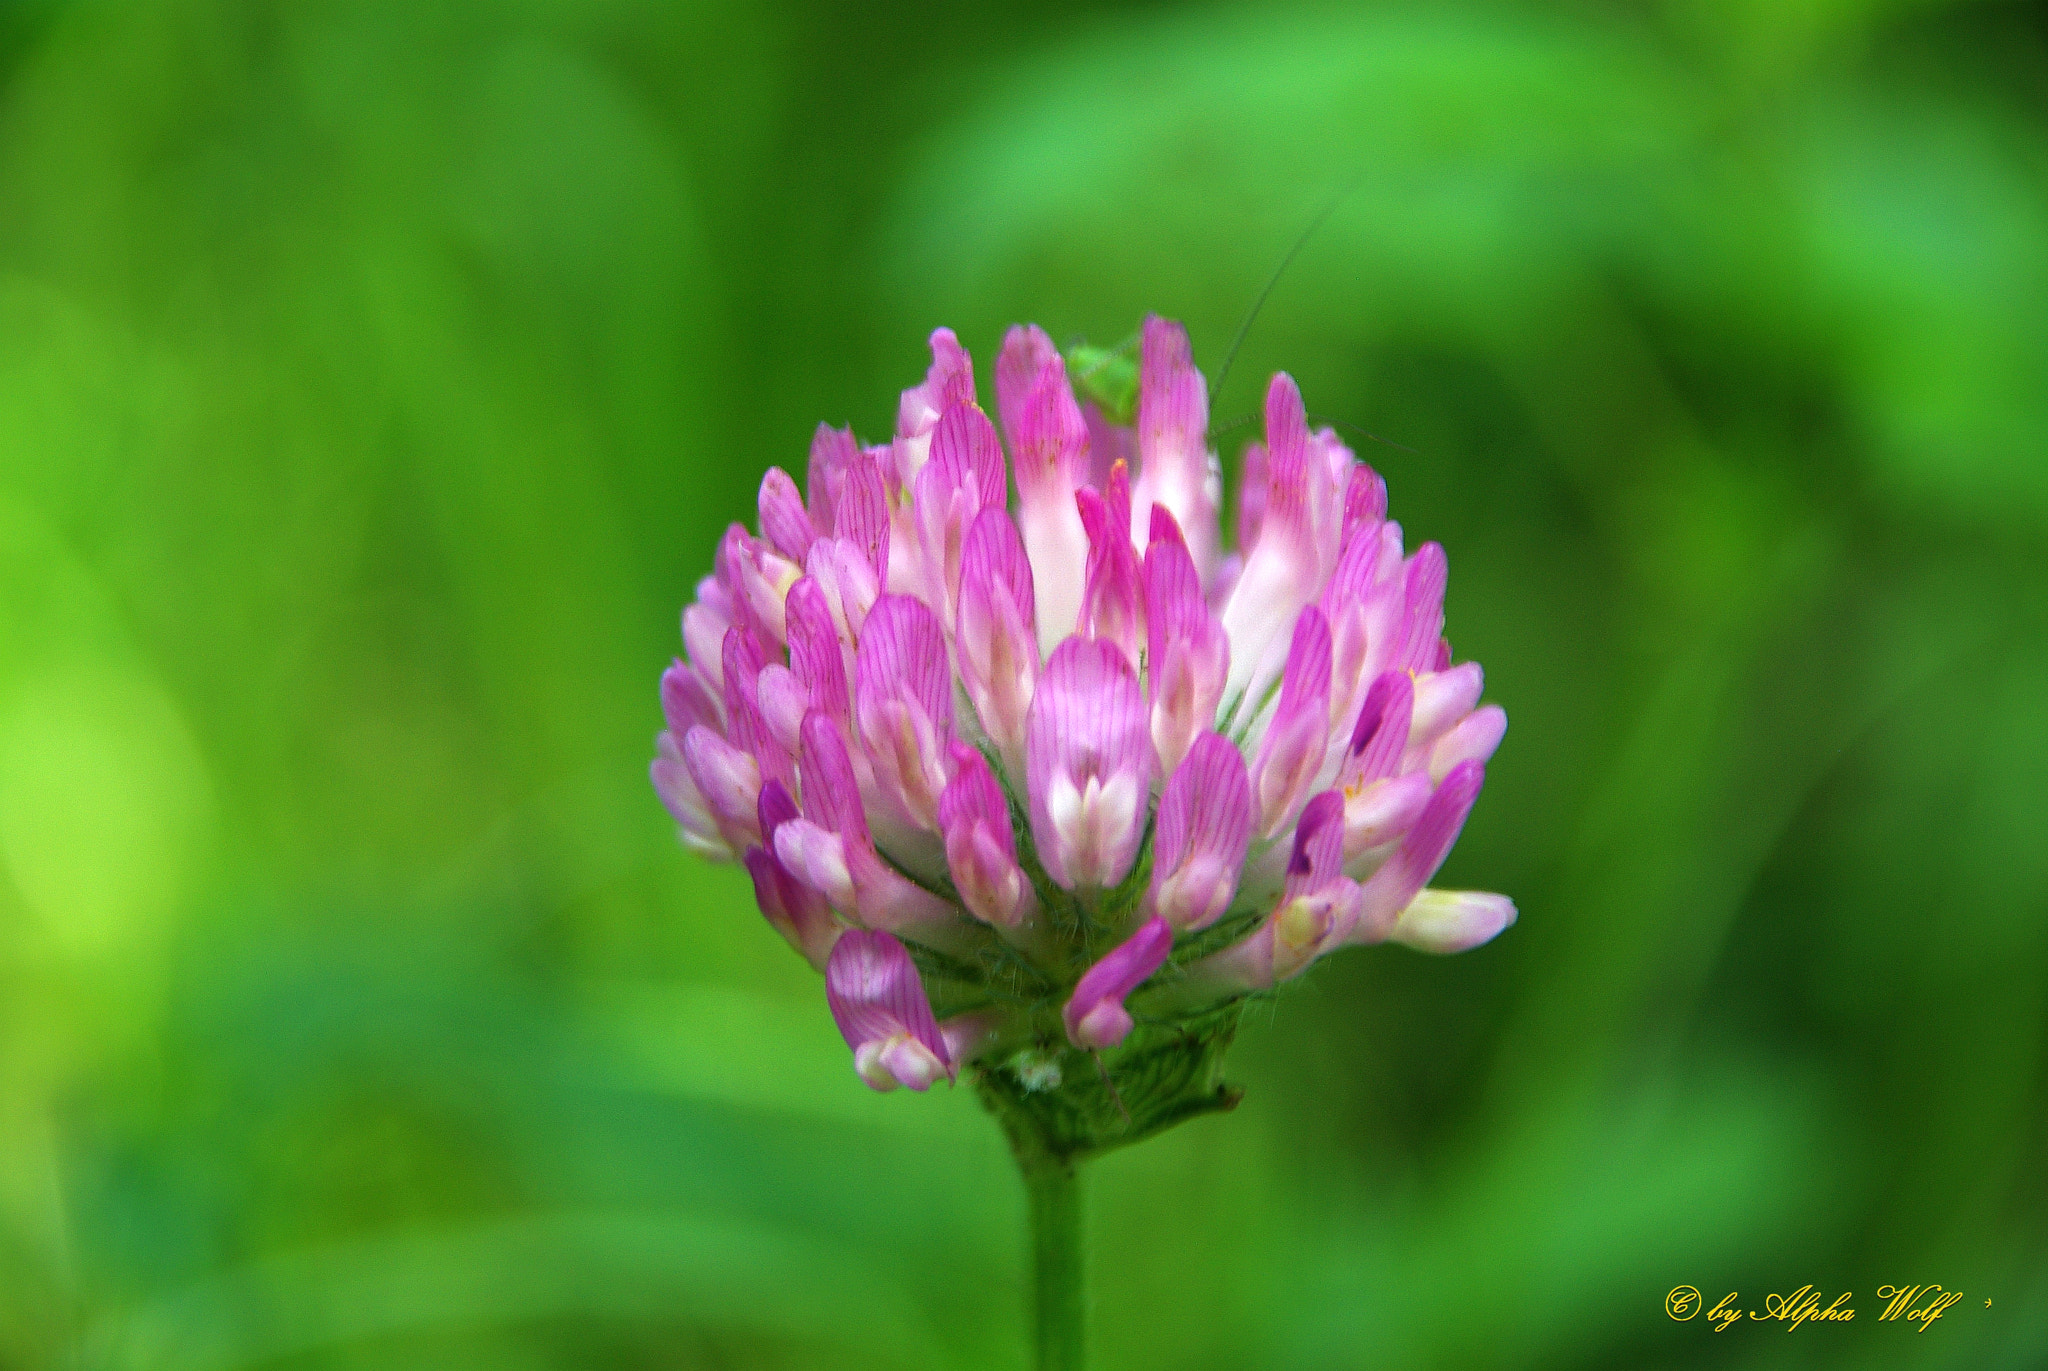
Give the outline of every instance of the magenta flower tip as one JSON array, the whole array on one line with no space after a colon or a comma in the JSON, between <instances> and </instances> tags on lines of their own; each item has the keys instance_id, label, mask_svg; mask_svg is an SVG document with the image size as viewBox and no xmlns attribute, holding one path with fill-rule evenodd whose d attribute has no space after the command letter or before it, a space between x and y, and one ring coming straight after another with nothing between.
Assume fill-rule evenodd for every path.
<instances>
[{"instance_id":1,"label":"magenta flower tip","mask_svg":"<svg viewBox=\"0 0 2048 1371\"><path fill-rule=\"evenodd\" d=\"M1122 1002L1164 963L1173 945L1173 930L1164 918L1154 917L1082 975L1061 1014L1069 1037L1075 1046L1090 1051L1116 1046L1130 1031L1134 1022Z\"/></svg>"}]
</instances>

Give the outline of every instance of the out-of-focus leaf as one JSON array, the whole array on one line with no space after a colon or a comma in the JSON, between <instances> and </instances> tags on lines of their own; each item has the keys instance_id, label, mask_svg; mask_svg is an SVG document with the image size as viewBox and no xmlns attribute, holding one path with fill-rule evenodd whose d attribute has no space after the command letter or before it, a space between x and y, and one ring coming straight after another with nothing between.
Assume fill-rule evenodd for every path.
<instances>
[{"instance_id":1,"label":"out-of-focus leaf","mask_svg":"<svg viewBox=\"0 0 2048 1371\"><path fill-rule=\"evenodd\" d=\"M435 1328L609 1318L712 1332L738 1332L842 1363L850 1357L872 1366L942 1365L913 1350L942 1348L912 1294L886 1272L869 1269L857 1283L845 1277L863 1266L862 1254L755 1227L677 1214L545 1214L463 1229L396 1234L380 1240L277 1257L146 1305L95 1328L81 1355L91 1367L229 1371L368 1339Z\"/></svg>"}]
</instances>

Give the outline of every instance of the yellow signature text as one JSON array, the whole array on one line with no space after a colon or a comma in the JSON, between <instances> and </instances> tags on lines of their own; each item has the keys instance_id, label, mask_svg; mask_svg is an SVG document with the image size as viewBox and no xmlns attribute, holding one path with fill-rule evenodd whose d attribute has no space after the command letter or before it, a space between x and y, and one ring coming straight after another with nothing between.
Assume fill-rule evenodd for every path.
<instances>
[{"instance_id":1,"label":"yellow signature text","mask_svg":"<svg viewBox=\"0 0 2048 1371\"><path fill-rule=\"evenodd\" d=\"M1938 1285L1898 1287L1888 1285L1877 1288L1878 1299L1889 1300L1886 1310L1877 1316L1881 1322L1901 1318L1919 1325L1917 1331L1923 1333L1953 1304L1961 1298L1961 1292L1945 1291ZM1918 1308L1914 1307L1915 1301L1921 1301Z\"/></svg>"},{"instance_id":2,"label":"yellow signature text","mask_svg":"<svg viewBox=\"0 0 2048 1371\"><path fill-rule=\"evenodd\" d=\"M1844 1323L1854 1321L1853 1292L1845 1291L1830 1300L1814 1286L1804 1285L1789 1294L1773 1292L1764 1296L1760 1308L1748 1308L1739 1303L1740 1291L1731 1291L1709 1308L1697 1288L1687 1285L1674 1288L1666 1297L1666 1313L1675 1321L1688 1322L1703 1311L1714 1333L1722 1333L1742 1321L1779 1323L1789 1333L1808 1323ZM1938 1285L1878 1286L1877 1297L1885 1305L1876 1317L1879 1322L1902 1321L1915 1326L1917 1332L1923 1333L1962 1297L1959 1291L1948 1291Z\"/></svg>"}]
</instances>

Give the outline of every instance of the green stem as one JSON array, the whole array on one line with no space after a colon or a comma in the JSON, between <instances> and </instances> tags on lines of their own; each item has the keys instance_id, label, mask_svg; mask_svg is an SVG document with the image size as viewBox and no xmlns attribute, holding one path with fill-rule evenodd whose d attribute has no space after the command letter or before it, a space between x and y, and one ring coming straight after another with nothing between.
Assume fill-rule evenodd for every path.
<instances>
[{"instance_id":1,"label":"green stem","mask_svg":"<svg viewBox=\"0 0 2048 1371\"><path fill-rule=\"evenodd\" d=\"M1027 1193L1033 1246L1035 1365L1038 1371L1081 1371L1084 1365L1083 1328L1083 1275L1080 1184L1076 1164L1043 1151L1019 1147L1018 1158Z\"/></svg>"}]
</instances>

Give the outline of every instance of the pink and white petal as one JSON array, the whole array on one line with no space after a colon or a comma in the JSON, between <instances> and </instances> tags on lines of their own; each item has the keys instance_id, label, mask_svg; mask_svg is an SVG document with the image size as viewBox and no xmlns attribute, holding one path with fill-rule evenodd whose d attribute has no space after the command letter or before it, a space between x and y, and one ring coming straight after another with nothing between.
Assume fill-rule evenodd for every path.
<instances>
[{"instance_id":1,"label":"pink and white petal","mask_svg":"<svg viewBox=\"0 0 2048 1371\"><path fill-rule=\"evenodd\" d=\"M709 728L698 726L686 733L679 750L687 773L729 847L736 853L761 840L757 825L757 806L762 777L756 757L737 748Z\"/></svg>"},{"instance_id":2,"label":"pink and white petal","mask_svg":"<svg viewBox=\"0 0 2048 1371\"><path fill-rule=\"evenodd\" d=\"M1441 781L1455 766L1468 761L1482 763L1489 761L1503 739L1507 724L1504 710L1499 705L1489 705L1476 710L1441 738L1430 751L1428 771L1433 780Z\"/></svg>"},{"instance_id":3,"label":"pink and white petal","mask_svg":"<svg viewBox=\"0 0 2048 1371\"><path fill-rule=\"evenodd\" d=\"M870 454L862 453L852 460L846 469L838 495L837 514L833 534L857 549L879 581L885 580L890 563L893 534L889 498L883 471L877 459Z\"/></svg>"},{"instance_id":4,"label":"pink and white petal","mask_svg":"<svg viewBox=\"0 0 2048 1371\"><path fill-rule=\"evenodd\" d=\"M1331 647L1328 626L1320 611L1313 606L1302 609L1296 623L1282 677L1279 701L1261 739L1250 773L1254 800L1254 831L1261 837L1273 837L1288 824L1322 768L1328 747Z\"/></svg>"},{"instance_id":5,"label":"pink and white petal","mask_svg":"<svg viewBox=\"0 0 2048 1371\"><path fill-rule=\"evenodd\" d=\"M1269 488L1270 465L1268 452L1263 442L1254 439L1243 449L1236 523L1236 548L1241 557L1246 556L1257 543L1262 529Z\"/></svg>"},{"instance_id":6,"label":"pink and white petal","mask_svg":"<svg viewBox=\"0 0 2048 1371\"><path fill-rule=\"evenodd\" d=\"M1230 641L1204 599L1199 572L1169 511L1155 504L1152 514L1152 538L1144 562L1148 672L1150 677L1150 726L1156 760L1162 774L1177 767L1198 733L1213 726L1227 680L1230 658Z\"/></svg>"},{"instance_id":7,"label":"pink and white petal","mask_svg":"<svg viewBox=\"0 0 2048 1371\"><path fill-rule=\"evenodd\" d=\"M1111 472L1109 484L1102 494L1086 489L1076 492L1076 504L1089 540L1079 633L1117 644L1135 670L1145 641L1144 592L1138 555L1129 538L1130 492L1127 470L1119 463Z\"/></svg>"},{"instance_id":8,"label":"pink and white petal","mask_svg":"<svg viewBox=\"0 0 2048 1371\"><path fill-rule=\"evenodd\" d=\"M1477 762L1464 762L1453 768L1438 786L1393 855L1364 883L1359 925L1360 941L1378 941L1388 936L1399 913L1433 877L1449 853L1483 785L1485 768Z\"/></svg>"},{"instance_id":9,"label":"pink and white petal","mask_svg":"<svg viewBox=\"0 0 2048 1371\"><path fill-rule=\"evenodd\" d=\"M971 359L950 328L941 327L934 330L929 339L932 361L923 382L904 391L899 402L897 433L899 437L928 435L946 410L958 404L974 402L975 392Z\"/></svg>"},{"instance_id":10,"label":"pink and white petal","mask_svg":"<svg viewBox=\"0 0 2048 1371\"><path fill-rule=\"evenodd\" d=\"M1358 530L1372 527L1384 520L1387 509L1387 490L1383 478L1367 464L1359 463L1351 469L1345 496L1345 518L1344 539L1348 542Z\"/></svg>"},{"instance_id":11,"label":"pink and white petal","mask_svg":"<svg viewBox=\"0 0 2048 1371\"><path fill-rule=\"evenodd\" d=\"M756 695L761 719L777 747L779 755L793 758L799 749L801 724L811 705L810 695L804 684L786 667L778 663L772 663L762 669L756 681Z\"/></svg>"},{"instance_id":12,"label":"pink and white petal","mask_svg":"<svg viewBox=\"0 0 2048 1371\"><path fill-rule=\"evenodd\" d=\"M1035 593L1032 569L1021 538L1006 512L998 506L982 510L969 530L962 556L959 611L955 634L955 646L961 682L983 728L1013 770L1021 770L1025 721L1039 671L1039 651L1035 630Z\"/></svg>"},{"instance_id":13,"label":"pink and white petal","mask_svg":"<svg viewBox=\"0 0 2048 1371\"><path fill-rule=\"evenodd\" d=\"M1444 601L1448 572L1446 554L1439 543L1425 543L1408 561L1405 586L1405 623L1404 642L1398 663L1417 673L1434 668L1444 622Z\"/></svg>"},{"instance_id":14,"label":"pink and white petal","mask_svg":"<svg viewBox=\"0 0 2048 1371\"><path fill-rule=\"evenodd\" d=\"M953 882L969 912L984 922L1013 929L1036 912L1036 896L1018 862L1007 799L986 760L969 745L953 743L954 774L939 802L939 819Z\"/></svg>"},{"instance_id":15,"label":"pink and white petal","mask_svg":"<svg viewBox=\"0 0 2048 1371\"><path fill-rule=\"evenodd\" d=\"M1141 460L1133 493L1134 532L1142 533L1149 524L1151 507L1158 505L1169 511L1188 539L1188 549L1205 584L1212 575L1219 555L1221 472L1207 446L1208 401L1206 383L1194 366L1186 330L1179 324L1149 315L1143 325L1137 429Z\"/></svg>"},{"instance_id":16,"label":"pink and white petal","mask_svg":"<svg viewBox=\"0 0 2048 1371\"><path fill-rule=\"evenodd\" d=\"M1014 327L1007 333L997 368L998 408L1009 443L1019 499L1018 520L1036 583L1039 642L1044 654L1074 630L1079 621L1088 541L1074 498L1088 448L1087 428L1068 381L1062 357L1041 329Z\"/></svg>"},{"instance_id":17,"label":"pink and white petal","mask_svg":"<svg viewBox=\"0 0 2048 1371\"><path fill-rule=\"evenodd\" d=\"M978 407L968 403L947 411L932 434L931 458L915 480L914 521L923 558L922 597L939 613L943 623L951 624L955 617L963 546L967 530L984 507L1002 507L1007 488L1000 445L993 425Z\"/></svg>"},{"instance_id":18,"label":"pink and white petal","mask_svg":"<svg viewBox=\"0 0 2048 1371\"><path fill-rule=\"evenodd\" d=\"M1478 663L1469 662L1415 677L1415 705L1405 748L1399 765L1401 770L1426 770L1434 747L1441 738L1473 712L1483 688L1483 674Z\"/></svg>"},{"instance_id":19,"label":"pink and white petal","mask_svg":"<svg viewBox=\"0 0 2048 1371\"><path fill-rule=\"evenodd\" d=\"M1518 913L1512 900L1503 895L1486 892L1423 889L1400 914L1387 940L1431 953L1452 954L1467 951L1489 941L1514 923Z\"/></svg>"},{"instance_id":20,"label":"pink and white petal","mask_svg":"<svg viewBox=\"0 0 2048 1371\"><path fill-rule=\"evenodd\" d=\"M1284 373L1275 376L1266 401L1267 480L1264 511L1257 540L1246 554L1245 568L1221 617L1232 642L1231 692L1244 691L1247 701L1255 702L1278 663L1278 645L1286 628L1317 595L1335 568L1342 523L1341 490L1328 489L1333 476L1311 445L1299 391Z\"/></svg>"},{"instance_id":21,"label":"pink and white petal","mask_svg":"<svg viewBox=\"0 0 2048 1371\"><path fill-rule=\"evenodd\" d=\"M937 800L951 772L946 748L952 737L952 691L944 638L937 618L923 602L906 596L886 595L878 598L869 615L856 652L855 719L862 744L881 790L902 810L900 815L921 828L937 831Z\"/></svg>"},{"instance_id":22,"label":"pink and white petal","mask_svg":"<svg viewBox=\"0 0 2048 1371\"><path fill-rule=\"evenodd\" d=\"M1369 874L1363 863L1368 862L1376 869L1375 852L1403 837L1419 819L1433 791L1432 779L1424 772L1412 772L1398 776L1365 782L1355 795L1346 791L1344 852L1349 873L1357 879Z\"/></svg>"},{"instance_id":23,"label":"pink and white petal","mask_svg":"<svg viewBox=\"0 0 2048 1371\"><path fill-rule=\"evenodd\" d=\"M1056 647L1040 677L1027 722L1026 758L1031 824L1039 855L1050 878L1065 888L1112 885L1127 872L1142 836L1148 793L1150 747L1143 700L1134 670L1120 649L1100 640L1072 637Z\"/></svg>"},{"instance_id":24,"label":"pink and white petal","mask_svg":"<svg viewBox=\"0 0 2048 1371\"><path fill-rule=\"evenodd\" d=\"M664 716L669 732L679 737L699 724L719 730L724 727L724 711L718 696L704 676L695 666L677 659L664 671L660 684L660 695Z\"/></svg>"},{"instance_id":25,"label":"pink and white petal","mask_svg":"<svg viewBox=\"0 0 2048 1371\"><path fill-rule=\"evenodd\" d=\"M843 667L850 680L854 646L873 602L882 592L882 582L869 558L850 541L839 537L818 539L813 545L806 562L806 578L815 581L825 596L825 601L842 648Z\"/></svg>"},{"instance_id":26,"label":"pink and white petal","mask_svg":"<svg viewBox=\"0 0 2048 1371\"><path fill-rule=\"evenodd\" d=\"M673 735L666 731L657 736L657 754L650 766L650 778L658 796L678 824L682 841L689 848L713 861L730 862L737 857L736 851L724 834L713 813L692 779Z\"/></svg>"},{"instance_id":27,"label":"pink and white petal","mask_svg":"<svg viewBox=\"0 0 2048 1371\"><path fill-rule=\"evenodd\" d=\"M1242 754L1226 739L1212 732L1200 735L1165 785L1156 818L1152 878L1146 907L1180 930L1195 930L1211 924L1229 908L1249 844L1252 823L1251 790Z\"/></svg>"},{"instance_id":28,"label":"pink and white petal","mask_svg":"<svg viewBox=\"0 0 2048 1371\"><path fill-rule=\"evenodd\" d=\"M828 1007L856 1059L857 1071L878 1089L891 1088L876 1077L881 1073L910 1089L925 1090L941 1073L951 1080L955 1068L912 959L902 943L886 932L852 928L840 936L833 948L825 970Z\"/></svg>"}]
</instances>

